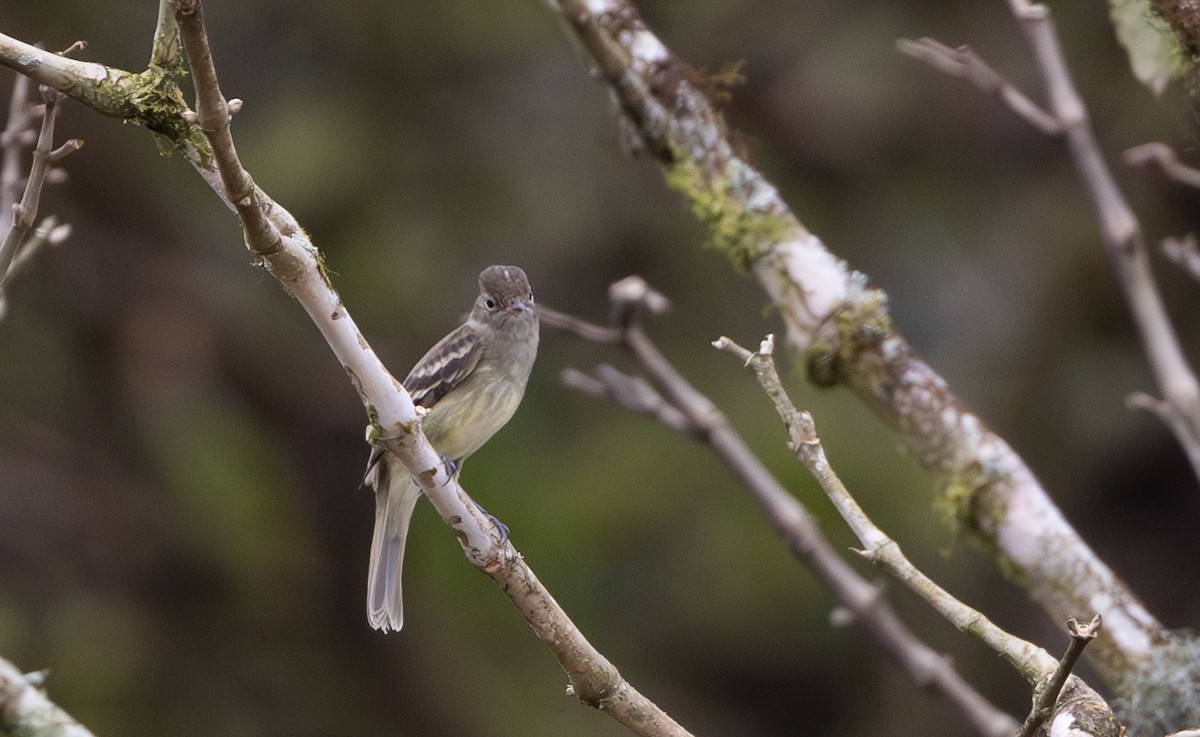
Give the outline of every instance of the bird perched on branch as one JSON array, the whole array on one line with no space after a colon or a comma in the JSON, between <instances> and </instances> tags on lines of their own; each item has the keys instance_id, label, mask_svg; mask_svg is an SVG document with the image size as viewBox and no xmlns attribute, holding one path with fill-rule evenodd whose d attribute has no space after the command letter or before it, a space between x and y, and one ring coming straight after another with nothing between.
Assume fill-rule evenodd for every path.
<instances>
[{"instance_id":1,"label":"bird perched on branch","mask_svg":"<svg viewBox=\"0 0 1200 737\"><path fill-rule=\"evenodd\" d=\"M519 267L493 265L479 275L480 293L466 322L444 337L426 353L402 382L416 405L426 408L421 427L433 447L451 466L451 473L458 474L464 460L490 439L513 415L521 401L537 351L539 328L531 287L524 271ZM367 609L370 626L385 631L400 630L403 622L401 576L405 543L413 509L422 491L404 466L381 446L373 447L363 483L376 491L376 515L369 571Z\"/></svg>"}]
</instances>

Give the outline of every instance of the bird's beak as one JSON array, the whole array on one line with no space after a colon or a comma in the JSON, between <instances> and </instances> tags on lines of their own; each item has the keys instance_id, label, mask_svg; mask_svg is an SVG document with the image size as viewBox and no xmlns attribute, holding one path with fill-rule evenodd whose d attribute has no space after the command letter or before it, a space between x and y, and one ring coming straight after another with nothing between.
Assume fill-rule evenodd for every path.
<instances>
[{"instance_id":1,"label":"bird's beak","mask_svg":"<svg viewBox=\"0 0 1200 737\"><path fill-rule=\"evenodd\" d=\"M533 309L533 303L522 300L516 300L504 309L507 312L514 312L529 311Z\"/></svg>"}]
</instances>

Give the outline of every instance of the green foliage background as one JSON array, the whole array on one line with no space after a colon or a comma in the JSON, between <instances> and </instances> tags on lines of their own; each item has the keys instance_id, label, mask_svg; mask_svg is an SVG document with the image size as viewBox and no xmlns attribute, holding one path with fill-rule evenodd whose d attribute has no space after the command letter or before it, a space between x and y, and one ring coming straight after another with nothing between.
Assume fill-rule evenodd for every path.
<instances>
[{"instance_id":1,"label":"green foliage background","mask_svg":"<svg viewBox=\"0 0 1200 737\"><path fill-rule=\"evenodd\" d=\"M451 534L427 507L418 512L409 546L406 630L384 637L367 629L363 605L373 500L360 489L365 418L352 387L302 312L246 255L235 220L181 160L161 157L147 133L68 105L58 130L88 141L42 204L74 225L74 235L16 284L0 332L0 653L28 669L50 668L50 694L100 735L622 735L620 727L562 695L566 679L499 592L465 563ZM1159 423L1122 407L1125 393L1153 388L1068 156L980 93L897 55L894 39L924 35L972 46L1036 97L1031 55L1003 3L707 1L642 4L649 23L672 49L711 74L741 59L747 79L727 109L753 157L829 247L890 293L895 321L964 398L1025 456L1088 539L1169 625L1188 626L1200 615L1200 546L1182 545L1200 518L1197 490L1181 455ZM786 456L783 433L751 376L707 344L723 332L749 344L779 327L758 288L702 243L706 236L651 164L623 156L608 102L549 11L534 2L259 2L205 5L224 91L247 102L234 121L240 153L258 182L297 216L324 252L346 306L398 376L469 307L479 269L494 262L524 265L542 303L603 321L607 283L638 272L676 302L650 329L689 378L713 397L840 546L853 544L804 472ZM697 734L786 735L967 734L953 712L909 682L853 633L829 625L830 598L787 553L730 475L704 450L645 420L563 389L559 372L626 358L547 331L527 399L515 420L465 467L465 486L512 529L513 541L593 642L638 686ZM795 397L814 413L832 459L865 506L933 577L1007 627L1057 652L1063 633L935 517L930 481L847 392L811 390L796 376ZM1110 161L1128 146L1161 138L1188 152L1196 142L1181 99L1154 100L1134 81L1100 4L1055 3L1062 38ZM156 8L152 2L45 0L0 6L0 31L56 49L86 38L85 58L137 70L147 61ZM1028 707L1028 690L991 655L955 635L893 585L890 599L1000 705L1017 715ZM1151 240L1195 227L1195 194L1117 167ZM1159 270L1185 342L1196 348L1197 287L1165 264Z\"/></svg>"}]
</instances>

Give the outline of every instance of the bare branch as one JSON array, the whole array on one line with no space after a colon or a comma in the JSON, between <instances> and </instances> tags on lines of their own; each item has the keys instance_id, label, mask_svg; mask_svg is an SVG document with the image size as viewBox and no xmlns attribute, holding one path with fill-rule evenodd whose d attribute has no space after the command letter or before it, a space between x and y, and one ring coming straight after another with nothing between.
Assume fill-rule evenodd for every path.
<instances>
[{"instance_id":1,"label":"bare branch","mask_svg":"<svg viewBox=\"0 0 1200 737\"><path fill-rule=\"evenodd\" d=\"M1102 617L1097 613L1089 623L1081 623L1072 618L1067 621L1067 628L1071 638L1066 652L1054 672L1036 694L1034 706L1023 724L1017 737L1033 737L1051 714L1058 699L1085 647L1098 636Z\"/></svg>"},{"instance_id":2,"label":"bare branch","mask_svg":"<svg viewBox=\"0 0 1200 737\"><path fill-rule=\"evenodd\" d=\"M319 254L293 216L257 187L239 160L229 128L230 115L240 108L240 101L223 99L197 0L180 0L171 4L196 88L197 112L189 111L175 84L176 71L151 68L139 75L51 55L0 33L0 62L51 86L61 88L102 113L142 123L174 143L203 178L239 216L247 245L283 287L302 304L351 378L372 420L372 438L386 445L412 473L439 514L455 529L469 561L494 579L515 604L567 673L574 696L601 710L639 734L683 737L687 732L631 686L604 657L589 644L510 544L502 541L494 522L473 503L424 437L410 397L384 367L364 339L329 282ZM170 31L171 22L160 19L159 37ZM156 49L154 59L167 64L170 56ZM148 110L139 105L147 98L157 102Z\"/></svg>"},{"instance_id":3,"label":"bare branch","mask_svg":"<svg viewBox=\"0 0 1200 737\"><path fill-rule=\"evenodd\" d=\"M1164 399L1183 422L1169 425L1192 464L1194 474L1200 479L1200 382L1189 365L1169 319L1151 268L1140 224L1120 190L1104 159L1091 127L1087 110L1072 81L1048 6L1021 0L1008 0L1036 56L1053 112L1062 121L1072 158L1089 195L1100 226L1102 238L1142 338L1144 348Z\"/></svg>"},{"instance_id":4,"label":"bare branch","mask_svg":"<svg viewBox=\"0 0 1200 737\"><path fill-rule=\"evenodd\" d=\"M227 199L233 204L241 221L248 249L267 259L267 263L284 271L276 277L286 284L293 268L305 268L303 261L296 263L275 262L273 258L285 249L282 240L285 236L267 216L263 204L258 201L250 176L242 166L237 154L230 129L231 115L227 101L221 92L198 0L177 0L175 17L183 36L196 95L196 124L209 140Z\"/></svg>"},{"instance_id":5,"label":"bare branch","mask_svg":"<svg viewBox=\"0 0 1200 737\"><path fill-rule=\"evenodd\" d=\"M10 277L10 268L31 229L35 223L43 186L52 161L78 149L83 144L76 140L70 141L58 150L53 149L54 126L64 94L44 86L41 91L44 104L40 130L33 151L31 168L21 200L11 205L12 219L0 247L0 299ZM12 158L17 158L17 149L6 149L6 154L12 154ZM27 105L23 100L21 106ZM14 134L11 138L19 137Z\"/></svg>"},{"instance_id":6,"label":"bare branch","mask_svg":"<svg viewBox=\"0 0 1200 737\"><path fill-rule=\"evenodd\" d=\"M57 216L49 215L43 219L29 235L13 260L8 270L8 278L12 279L25 271L41 248L48 245L52 246L60 244L70 236L73 228L68 224L59 222ZM0 290L0 299L3 299L3 290Z\"/></svg>"},{"instance_id":7,"label":"bare branch","mask_svg":"<svg viewBox=\"0 0 1200 737\"><path fill-rule=\"evenodd\" d=\"M873 523L842 483L825 454L810 413L797 410L782 385L773 361L774 339L769 335L755 352L750 352L724 337L713 343L717 348L734 354L753 370L764 390L772 400L789 433L789 448L817 480L864 548L860 553L901 581L960 631L978 638L1003 657L1028 681L1035 684L1046 682L1033 711L1044 719L1051 715L1059 692L1082 651L1077 641L1094 639L1098 618L1090 625L1080 625L1072 618L1073 647L1059 664L1045 650L1004 631L981 613L953 597L912 564L902 552L898 544ZM1074 723L1076 733L1110 737L1117 737L1118 730L1108 703L1076 677L1073 702L1059 706Z\"/></svg>"},{"instance_id":8,"label":"bare branch","mask_svg":"<svg viewBox=\"0 0 1200 737\"><path fill-rule=\"evenodd\" d=\"M897 544L872 522L843 485L826 457L810 414L796 409L783 387L773 362L774 336L767 336L757 352L750 352L724 336L714 343L714 347L733 354L755 373L761 386L771 399L789 434L789 448L817 480L864 548L860 553L873 562L882 566L924 599L945 618L964 633L976 636L1011 663L1027 679L1034 680L1049 674L1054 668L1054 659L1043 651L1002 631L980 613L964 605L935 584L904 557Z\"/></svg>"},{"instance_id":9,"label":"bare branch","mask_svg":"<svg viewBox=\"0 0 1200 737\"><path fill-rule=\"evenodd\" d=\"M92 737L92 733L59 707L49 700L40 688L44 679L44 673L24 674L9 661L0 657L0 733L16 735L27 735L31 737Z\"/></svg>"},{"instance_id":10,"label":"bare branch","mask_svg":"<svg viewBox=\"0 0 1200 737\"><path fill-rule=\"evenodd\" d=\"M920 38L915 41L904 39L897 40L897 47L900 52L925 63L942 72L968 81L985 93L995 95L1017 115L1046 135L1057 136L1063 132L1063 125L1059 119L1045 111L991 67L968 46L952 48L932 38Z\"/></svg>"},{"instance_id":11,"label":"bare branch","mask_svg":"<svg viewBox=\"0 0 1200 737\"><path fill-rule=\"evenodd\" d=\"M1164 239L1161 245L1161 250L1166 257L1178 265L1195 280L1200 281L1200 241L1194 233L1189 233L1182 237L1176 238L1169 237Z\"/></svg>"},{"instance_id":12,"label":"bare branch","mask_svg":"<svg viewBox=\"0 0 1200 737\"><path fill-rule=\"evenodd\" d=\"M597 325L539 304L538 309L539 318L543 326L568 332L591 342L606 344L618 344L622 339L621 331L616 328Z\"/></svg>"},{"instance_id":13,"label":"bare branch","mask_svg":"<svg viewBox=\"0 0 1200 737\"><path fill-rule=\"evenodd\" d=\"M194 119L178 88L177 79L181 68L177 66L166 68L153 66L138 74L100 64L69 59L65 54L73 50L74 46L60 54L54 54L0 33L0 63L36 81L60 91L103 115L143 126L164 138L180 152L214 190L223 197L224 191L205 138L195 127Z\"/></svg>"},{"instance_id":14,"label":"bare branch","mask_svg":"<svg viewBox=\"0 0 1200 737\"><path fill-rule=\"evenodd\" d=\"M1139 222L1121 193L1101 153L1090 124L1088 112L1071 79L1049 7L1024 0L1009 0L1010 6L1035 54L1052 110L1048 115L1015 90L967 47L952 49L932 39L901 42L901 50L948 74L967 79L986 92L998 94L1017 113L1045 135L1064 135L1081 179L1089 195L1107 251L1141 335L1143 344L1161 391L1180 421L1169 425L1192 464L1194 474L1200 479L1200 383L1188 364L1165 309L1150 266ZM1161 144L1149 144L1126 153L1126 160L1144 165L1153 162L1184 179L1190 175Z\"/></svg>"},{"instance_id":15,"label":"bare branch","mask_svg":"<svg viewBox=\"0 0 1200 737\"><path fill-rule=\"evenodd\" d=\"M1157 169L1168 178L1194 188L1200 188L1200 170L1183 163L1169 146L1160 142L1150 142L1126 150L1123 155L1124 162L1131 166L1150 169Z\"/></svg>"},{"instance_id":16,"label":"bare branch","mask_svg":"<svg viewBox=\"0 0 1200 737\"><path fill-rule=\"evenodd\" d=\"M21 196L21 182L25 174L22 163L23 152L34 145L36 141L34 130L36 123L33 113L33 106L29 103L31 82L28 77L19 74L14 84L9 105L9 116L4 130L0 137L0 146L3 150L3 161L0 165L0 233L7 233L12 223L13 206ZM4 274L0 268L0 278Z\"/></svg>"},{"instance_id":17,"label":"bare branch","mask_svg":"<svg viewBox=\"0 0 1200 737\"><path fill-rule=\"evenodd\" d=\"M36 107L30 101L30 77L18 76L14 84L4 133L0 133L0 147L4 153L4 160L0 165L0 298L0 319L4 319L7 308L6 286L15 277L26 269L43 244L59 242L71 233L71 227L58 222L54 216L47 217L31 234L27 227L23 234L12 218L17 214L18 199L22 199L23 159L26 150L35 149L45 130L37 132L37 115L53 115L58 108ZM72 139L53 150L46 158L47 162L55 162L81 145L78 139ZM48 168L41 179L53 185L58 169ZM34 175L28 177L30 184L35 181Z\"/></svg>"},{"instance_id":18,"label":"bare branch","mask_svg":"<svg viewBox=\"0 0 1200 737\"><path fill-rule=\"evenodd\" d=\"M692 386L649 340L639 322L627 319L617 331L621 345L632 353L649 378L649 382L620 373L611 367L601 366L594 377L575 371L564 372L564 382L592 396L607 397L629 410L653 418L686 437L707 444L745 486L793 555L806 564L840 602L832 617L835 624L853 624L905 671L915 684L939 694L955 705L981 736L990 737L1011 737L1018 722L994 707L958 675L949 660L927 646L905 626L874 585L862 578L844 561L820 530L814 518L769 472L715 405ZM554 325L581 337L596 336L599 343L612 344L612 330L558 313ZM619 301L627 288L642 282L641 278L622 280L623 289L610 289L610 300ZM616 318L623 318L618 306ZM646 287L641 293L654 293Z\"/></svg>"},{"instance_id":19,"label":"bare branch","mask_svg":"<svg viewBox=\"0 0 1200 737\"><path fill-rule=\"evenodd\" d=\"M607 398L625 409L656 420L667 427L691 439L700 440L704 438L704 430L695 424L683 413L664 399L655 389L642 379L627 375L605 363L596 367L594 376L572 369L565 370L561 378L567 387L597 398Z\"/></svg>"},{"instance_id":20,"label":"bare branch","mask_svg":"<svg viewBox=\"0 0 1200 737\"><path fill-rule=\"evenodd\" d=\"M51 52L0 33L0 63L37 82L61 91L103 114L121 119L142 121L141 116L134 101L128 95L138 84L138 75L96 63L74 60L65 55Z\"/></svg>"}]
</instances>

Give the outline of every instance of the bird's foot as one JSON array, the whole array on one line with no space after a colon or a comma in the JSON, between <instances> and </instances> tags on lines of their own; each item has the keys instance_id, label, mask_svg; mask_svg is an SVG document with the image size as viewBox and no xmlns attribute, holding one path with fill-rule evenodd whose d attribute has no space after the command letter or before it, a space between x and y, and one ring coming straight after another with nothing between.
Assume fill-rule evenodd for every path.
<instances>
[{"instance_id":1,"label":"bird's foot","mask_svg":"<svg viewBox=\"0 0 1200 737\"><path fill-rule=\"evenodd\" d=\"M508 542L510 532L508 527L496 517L488 512L483 506L476 502L477 509L487 517L496 527L500 533L500 544L503 545Z\"/></svg>"}]
</instances>

